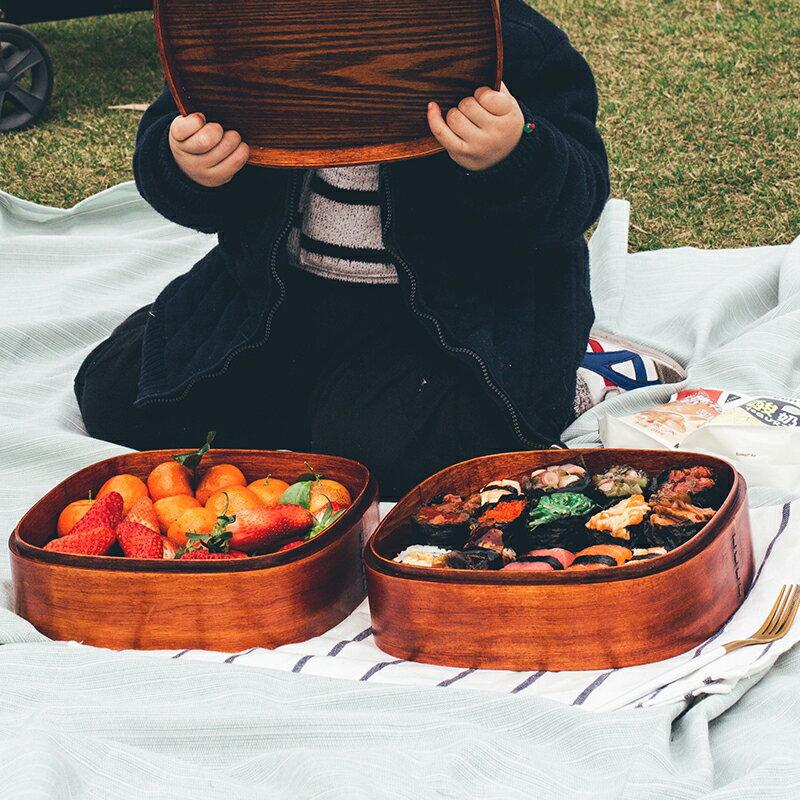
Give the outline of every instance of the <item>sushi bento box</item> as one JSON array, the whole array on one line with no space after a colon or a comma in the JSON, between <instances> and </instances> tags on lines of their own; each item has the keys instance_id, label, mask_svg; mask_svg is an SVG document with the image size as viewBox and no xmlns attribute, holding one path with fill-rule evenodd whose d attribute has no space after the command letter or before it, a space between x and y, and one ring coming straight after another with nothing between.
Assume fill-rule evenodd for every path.
<instances>
[{"instance_id":1,"label":"sushi bento box","mask_svg":"<svg viewBox=\"0 0 800 800\"><path fill-rule=\"evenodd\" d=\"M729 462L692 452L610 449L552 450L489 455L451 466L422 482L403 498L382 521L368 543L364 556L375 643L391 656L447 666L517 670L574 670L614 668L658 661L686 651L712 636L740 606L753 578L754 567L745 482Z\"/></svg>"},{"instance_id":2,"label":"sushi bento box","mask_svg":"<svg viewBox=\"0 0 800 800\"><path fill-rule=\"evenodd\" d=\"M351 501L330 515L332 504L321 513L324 523L314 537L289 542L285 535L268 553L243 545L249 554L232 550L225 556L204 551L198 560L185 558L170 540L177 535L169 517L171 497L164 508L150 499L140 501L158 510L158 521L169 525L169 536L155 536L163 542L164 554L144 557L144 551L119 550L123 534L107 556L60 552L61 543L75 535L57 538L68 505L92 493L99 505L98 490L115 475L131 484L151 486L155 468L177 455L173 450L137 452L106 459L78 471L47 493L23 516L10 538L14 610L48 637L115 649L202 649L236 651L256 646L273 647L318 636L347 617L366 595L362 559L363 544L378 522L377 482L364 466L348 459L321 455L270 451L211 449L204 455L200 472L234 464L243 484L252 481L288 485L312 469L339 483ZM213 548L214 543L242 540L247 531L240 526L236 535L216 527L201 548L197 540L198 523L182 536L186 548L228 550L228 546ZM235 491L223 489L224 507L215 510L223 519L244 521L246 512L228 513L229 501L249 491L244 484ZM125 530L147 536L138 523ZM187 506L201 506L195 499L183 498ZM294 506L300 515L311 512ZM125 542L137 544L133 534Z\"/></svg>"}]
</instances>

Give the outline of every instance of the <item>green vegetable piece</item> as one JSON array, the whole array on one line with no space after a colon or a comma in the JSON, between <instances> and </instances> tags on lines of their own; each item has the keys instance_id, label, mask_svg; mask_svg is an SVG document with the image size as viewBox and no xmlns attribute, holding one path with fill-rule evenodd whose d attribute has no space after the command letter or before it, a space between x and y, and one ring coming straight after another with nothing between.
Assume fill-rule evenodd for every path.
<instances>
[{"instance_id":1,"label":"green vegetable piece","mask_svg":"<svg viewBox=\"0 0 800 800\"><path fill-rule=\"evenodd\" d=\"M591 500L581 494L566 492L559 492L544 496L540 498L538 503L529 513L528 527L532 529L555 520L575 516L580 516L589 512L594 506Z\"/></svg>"}]
</instances>

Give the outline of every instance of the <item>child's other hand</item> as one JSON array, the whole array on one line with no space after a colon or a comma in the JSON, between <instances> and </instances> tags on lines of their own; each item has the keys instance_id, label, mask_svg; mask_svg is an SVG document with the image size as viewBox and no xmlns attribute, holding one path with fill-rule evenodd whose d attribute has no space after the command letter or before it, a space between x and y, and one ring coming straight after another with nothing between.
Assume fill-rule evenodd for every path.
<instances>
[{"instance_id":1,"label":"child's other hand","mask_svg":"<svg viewBox=\"0 0 800 800\"><path fill-rule=\"evenodd\" d=\"M201 113L194 113L184 117L179 115L170 125L169 144L174 158L179 167L190 179L205 187L217 187L229 182L244 165L249 157L250 148L236 131L226 131L217 123L208 123Z\"/></svg>"},{"instance_id":2,"label":"child's other hand","mask_svg":"<svg viewBox=\"0 0 800 800\"><path fill-rule=\"evenodd\" d=\"M433 135L446 150L454 161L469 171L485 170L501 161L513 151L521 138L524 124L524 116L516 100L509 92L505 84L501 83L499 92L487 87L479 87L472 96L462 99L456 108L451 108L444 119L439 106L435 101L428 104L427 116L430 129Z\"/></svg>"}]
</instances>

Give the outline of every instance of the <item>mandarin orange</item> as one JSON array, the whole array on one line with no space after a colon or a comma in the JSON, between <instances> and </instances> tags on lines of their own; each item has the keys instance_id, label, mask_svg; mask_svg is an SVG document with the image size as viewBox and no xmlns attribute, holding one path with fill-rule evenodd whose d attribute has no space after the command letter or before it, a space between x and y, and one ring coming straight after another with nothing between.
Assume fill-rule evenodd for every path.
<instances>
[{"instance_id":1,"label":"mandarin orange","mask_svg":"<svg viewBox=\"0 0 800 800\"><path fill-rule=\"evenodd\" d=\"M154 505L161 533L166 534L171 524L189 509L201 507L199 501L193 497L182 494L157 500Z\"/></svg>"},{"instance_id":2,"label":"mandarin orange","mask_svg":"<svg viewBox=\"0 0 800 800\"><path fill-rule=\"evenodd\" d=\"M309 511L314 514L325 509L328 505L329 501L333 503L337 503L345 507L350 505L351 501L351 497L347 488L337 481L321 478L311 483L310 490Z\"/></svg>"},{"instance_id":3,"label":"mandarin orange","mask_svg":"<svg viewBox=\"0 0 800 800\"><path fill-rule=\"evenodd\" d=\"M220 464L211 467L203 473L196 490L195 496L201 505L205 505L211 495L228 486L235 485L245 487L247 482L241 470L230 464Z\"/></svg>"},{"instance_id":4,"label":"mandarin orange","mask_svg":"<svg viewBox=\"0 0 800 800\"><path fill-rule=\"evenodd\" d=\"M190 470L173 460L159 463L151 472L147 479L147 486L152 500L156 501L161 499L178 495L185 495L194 496L191 480L193 475Z\"/></svg>"},{"instance_id":5,"label":"mandarin orange","mask_svg":"<svg viewBox=\"0 0 800 800\"><path fill-rule=\"evenodd\" d=\"M252 491L245 487L237 485L230 485L212 495L205 504L205 508L209 509L217 516L224 514L228 515L235 514L242 509L265 505L260 498Z\"/></svg>"},{"instance_id":6,"label":"mandarin orange","mask_svg":"<svg viewBox=\"0 0 800 800\"><path fill-rule=\"evenodd\" d=\"M188 509L172 522L166 533L167 539L180 548L187 544L187 533L197 533L202 534L209 533L213 530L217 517L213 512L206 508L198 507Z\"/></svg>"},{"instance_id":7,"label":"mandarin orange","mask_svg":"<svg viewBox=\"0 0 800 800\"><path fill-rule=\"evenodd\" d=\"M283 493L289 488L289 484L282 480L270 477L266 477L252 482L247 487L249 490L257 495L265 506L273 506L278 504Z\"/></svg>"},{"instance_id":8,"label":"mandarin orange","mask_svg":"<svg viewBox=\"0 0 800 800\"><path fill-rule=\"evenodd\" d=\"M63 509L58 518L57 525L57 536L62 537L69 534L74 526L86 513L91 507L95 501L91 499L84 499L75 501L69 504Z\"/></svg>"},{"instance_id":9,"label":"mandarin orange","mask_svg":"<svg viewBox=\"0 0 800 800\"><path fill-rule=\"evenodd\" d=\"M123 497L123 516L127 515L134 503L142 497L148 496L148 489L146 484L139 478L131 474L119 474L110 478L105 482L96 496L96 500L113 491L117 492Z\"/></svg>"}]
</instances>

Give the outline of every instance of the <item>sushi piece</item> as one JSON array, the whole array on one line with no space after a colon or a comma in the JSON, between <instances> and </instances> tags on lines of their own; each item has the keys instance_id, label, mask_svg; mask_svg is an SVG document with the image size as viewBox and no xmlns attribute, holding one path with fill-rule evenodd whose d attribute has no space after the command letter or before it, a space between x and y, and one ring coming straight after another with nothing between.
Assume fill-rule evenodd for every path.
<instances>
[{"instance_id":1,"label":"sushi piece","mask_svg":"<svg viewBox=\"0 0 800 800\"><path fill-rule=\"evenodd\" d=\"M502 556L504 564L511 562L517 557L517 552L506 546L504 542L504 531L499 528L491 528L487 529L479 529L479 535L470 539L467 548L478 547L493 550Z\"/></svg>"},{"instance_id":2,"label":"sushi piece","mask_svg":"<svg viewBox=\"0 0 800 800\"><path fill-rule=\"evenodd\" d=\"M716 512L714 508L702 508L695 505L691 501L690 496L685 494L677 494L671 496L661 495L655 500L652 506L652 513L650 519L651 524L658 526L668 526L678 524L704 524L712 518Z\"/></svg>"},{"instance_id":3,"label":"sushi piece","mask_svg":"<svg viewBox=\"0 0 800 800\"><path fill-rule=\"evenodd\" d=\"M601 474L593 475L591 479L598 502L603 500L610 501L638 494L644 494L651 482L651 478L645 471L625 465L617 465L611 467Z\"/></svg>"},{"instance_id":4,"label":"sushi piece","mask_svg":"<svg viewBox=\"0 0 800 800\"><path fill-rule=\"evenodd\" d=\"M575 551L592 543L591 539L587 534L585 525L595 507L593 502L584 495L571 492L559 492L542 495L528 513L527 536L508 543L520 553L536 549L560 548Z\"/></svg>"},{"instance_id":5,"label":"sushi piece","mask_svg":"<svg viewBox=\"0 0 800 800\"><path fill-rule=\"evenodd\" d=\"M661 546L671 550L687 541L699 531L716 513L713 508L703 508L695 505L688 494L675 494L661 492L652 498L652 512L648 521L646 536L641 539L642 546L654 547Z\"/></svg>"},{"instance_id":6,"label":"sushi piece","mask_svg":"<svg viewBox=\"0 0 800 800\"><path fill-rule=\"evenodd\" d=\"M515 497L510 495L496 503L481 507L476 513L472 530L465 547L472 547L478 545L478 540L490 530L495 529L501 531L503 535L504 547L512 549L519 553L519 547L527 545L524 537L526 530L526 512L529 501L523 496Z\"/></svg>"},{"instance_id":7,"label":"sushi piece","mask_svg":"<svg viewBox=\"0 0 800 800\"><path fill-rule=\"evenodd\" d=\"M411 524L417 539L422 543L450 549L462 547L469 537L472 515L480 505L480 498L478 494L463 498L458 495L447 494L438 501L422 507L411 518Z\"/></svg>"},{"instance_id":8,"label":"sushi piece","mask_svg":"<svg viewBox=\"0 0 800 800\"><path fill-rule=\"evenodd\" d=\"M485 486L480 490L480 498L481 506L484 506L496 503L503 499L515 499L522 496L522 490L519 481L502 479L493 481Z\"/></svg>"},{"instance_id":9,"label":"sushi piece","mask_svg":"<svg viewBox=\"0 0 800 800\"><path fill-rule=\"evenodd\" d=\"M514 499L502 500L484 510L479 510L477 519L478 525L492 525L497 526L504 525L508 525L522 519L528 503L528 499L523 498L519 499Z\"/></svg>"},{"instance_id":10,"label":"sushi piece","mask_svg":"<svg viewBox=\"0 0 800 800\"><path fill-rule=\"evenodd\" d=\"M593 509L594 505L591 500L584 495L570 492L560 492L541 497L537 503L530 511L528 515L528 528L533 529L557 520L570 519L584 516Z\"/></svg>"},{"instance_id":11,"label":"sushi piece","mask_svg":"<svg viewBox=\"0 0 800 800\"><path fill-rule=\"evenodd\" d=\"M586 524L587 528L594 532L594 538L601 544L609 544L636 541L642 530L642 524L646 516L650 512L650 507L641 494L635 494L596 514L590 518Z\"/></svg>"},{"instance_id":12,"label":"sushi piece","mask_svg":"<svg viewBox=\"0 0 800 800\"><path fill-rule=\"evenodd\" d=\"M441 556L442 561L441 566L454 569L479 570L499 570L504 566L503 555L493 550L481 547L474 547L461 550L452 550Z\"/></svg>"},{"instance_id":13,"label":"sushi piece","mask_svg":"<svg viewBox=\"0 0 800 800\"><path fill-rule=\"evenodd\" d=\"M667 550L663 547L655 547L651 548L637 548L633 549L631 558L629 563L636 561L647 560L666 554Z\"/></svg>"},{"instance_id":14,"label":"sushi piece","mask_svg":"<svg viewBox=\"0 0 800 800\"><path fill-rule=\"evenodd\" d=\"M447 552L445 549L433 546L425 545L413 545L406 548L397 555L393 560L395 562L408 565L432 567L441 565L436 561L441 561L441 557Z\"/></svg>"},{"instance_id":15,"label":"sushi piece","mask_svg":"<svg viewBox=\"0 0 800 800\"><path fill-rule=\"evenodd\" d=\"M559 548L537 550L529 552L502 568L503 570L514 571L544 571L563 570L570 566L576 556L573 552Z\"/></svg>"},{"instance_id":16,"label":"sushi piece","mask_svg":"<svg viewBox=\"0 0 800 800\"><path fill-rule=\"evenodd\" d=\"M590 479L587 469L577 464L568 463L559 465L553 465L535 470L531 474L526 483L526 489L533 497L552 492L571 492L578 493L584 490L589 484Z\"/></svg>"},{"instance_id":17,"label":"sushi piece","mask_svg":"<svg viewBox=\"0 0 800 800\"><path fill-rule=\"evenodd\" d=\"M632 556L632 551L624 546L613 545L597 545L591 546L577 553L574 560L568 569L573 570L583 570L619 566L630 560Z\"/></svg>"},{"instance_id":18,"label":"sushi piece","mask_svg":"<svg viewBox=\"0 0 800 800\"><path fill-rule=\"evenodd\" d=\"M480 508L476 513L475 524L468 544L474 544L475 538L481 535L483 531L492 528L498 528L505 533L506 546L512 546L511 542L516 539L516 534L525 532L526 526L526 510L529 502L524 496L514 499L502 499L495 504Z\"/></svg>"},{"instance_id":19,"label":"sushi piece","mask_svg":"<svg viewBox=\"0 0 800 800\"><path fill-rule=\"evenodd\" d=\"M711 507L718 509L724 499L724 490L719 484L718 479L715 472L706 466L695 466L693 467L672 469L659 476L657 489L655 494L660 497L665 496L685 494L689 495L693 504L702 507Z\"/></svg>"}]
</instances>

